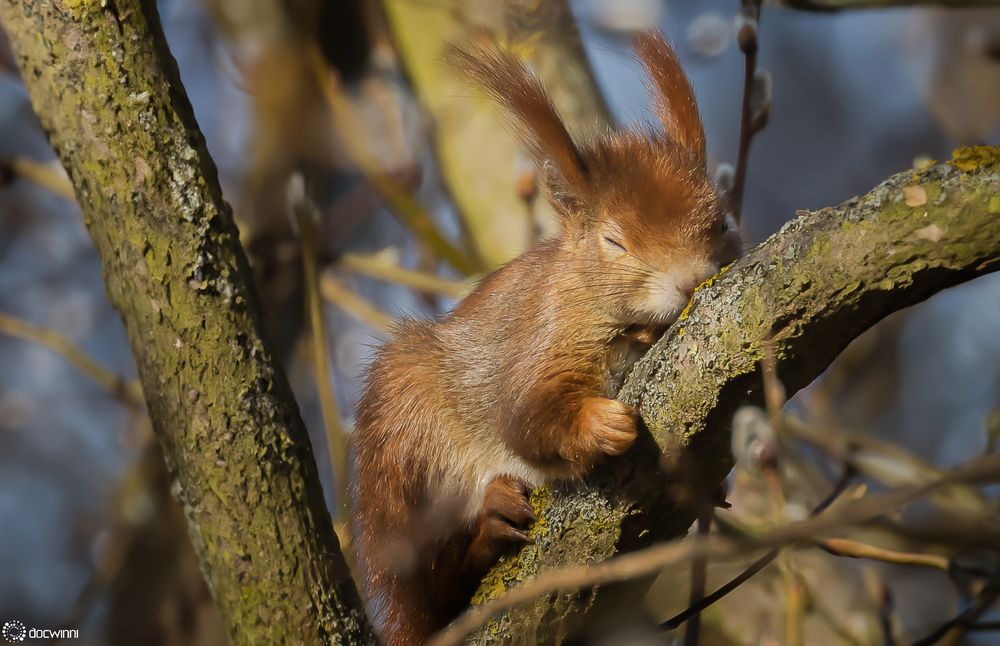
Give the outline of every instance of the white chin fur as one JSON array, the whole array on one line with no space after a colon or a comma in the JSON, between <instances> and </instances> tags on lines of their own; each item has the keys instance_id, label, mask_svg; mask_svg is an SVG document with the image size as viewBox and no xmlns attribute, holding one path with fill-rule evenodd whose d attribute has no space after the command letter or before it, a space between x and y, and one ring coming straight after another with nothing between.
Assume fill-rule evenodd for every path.
<instances>
[{"instance_id":1,"label":"white chin fur","mask_svg":"<svg viewBox=\"0 0 1000 646\"><path fill-rule=\"evenodd\" d=\"M668 325L674 323L688 303L690 297L677 287L682 278L691 276L692 268L687 267L683 276L675 272L660 272L648 279L646 285L647 291L642 313L649 317L649 323L664 324ZM696 268L693 272L699 283L706 280L718 271L718 267L710 262L706 262L701 266Z\"/></svg>"},{"instance_id":2,"label":"white chin fur","mask_svg":"<svg viewBox=\"0 0 1000 646\"><path fill-rule=\"evenodd\" d=\"M643 313L649 318L648 323L665 324L670 324L674 322L687 304L688 298L677 289L673 281L666 277L666 274L657 279L652 277L648 282L646 299L643 305Z\"/></svg>"}]
</instances>

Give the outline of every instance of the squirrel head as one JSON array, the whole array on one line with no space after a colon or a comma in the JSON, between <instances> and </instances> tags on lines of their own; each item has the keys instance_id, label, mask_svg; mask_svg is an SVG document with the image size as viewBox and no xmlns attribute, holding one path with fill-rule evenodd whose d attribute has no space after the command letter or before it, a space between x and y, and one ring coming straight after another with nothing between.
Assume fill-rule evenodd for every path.
<instances>
[{"instance_id":1,"label":"squirrel head","mask_svg":"<svg viewBox=\"0 0 1000 646\"><path fill-rule=\"evenodd\" d=\"M506 109L527 148L539 167L546 196L560 217L566 267L553 268L571 275L573 287L586 286L589 301L596 304L618 325L665 325L673 322L687 304L695 288L740 254L740 239L735 219L723 211L707 169L704 131L691 86L673 50L658 32L638 36L634 51L649 75L649 90L663 130L651 126L605 133L587 142L575 142L539 80L513 54L491 47L457 52L470 77Z\"/></svg>"}]
</instances>

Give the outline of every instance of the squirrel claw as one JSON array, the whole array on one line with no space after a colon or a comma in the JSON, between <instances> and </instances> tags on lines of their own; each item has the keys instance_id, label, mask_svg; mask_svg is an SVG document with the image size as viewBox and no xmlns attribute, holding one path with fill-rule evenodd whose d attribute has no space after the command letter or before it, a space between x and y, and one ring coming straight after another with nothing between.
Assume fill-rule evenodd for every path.
<instances>
[{"instance_id":1,"label":"squirrel claw","mask_svg":"<svg viewBox=\"0 0 1000 646\"><path fill-rule=\"evenodd\" d=\"M531 489L526 481L507 475L501 475L494 478L487 487L480 515L480 529L481 533L497 541L523 543L532 541L524 531L537 519L529 500Z\"/></svg>"},{"instance_id":2,"label":"squirrel claw","mask_svg":"<svg viewBox=\"0 0 1000 646\"><path fill-rule=\"evenodd\" d=\"M510 524L504 520L499 518L491 518L486 523L485 531L492 539L510 543L527 544L533 543L534 539L530 537L527 533Z\"/></svg>"},{"instance_id":3,"label":"squirrel claw","mask_svg":"<svg viewBox=\"0 0 1000 646\"><path fill-rule=\"evenodd\" d=\"M516 527L523 528L535 521L535 515L528 498L531 492L530 486L522 480L509 475L501 475L494 478L487 487L485 494L482 508L480 513L481 517L496 518Z\"/></svg>"}]
</instances>

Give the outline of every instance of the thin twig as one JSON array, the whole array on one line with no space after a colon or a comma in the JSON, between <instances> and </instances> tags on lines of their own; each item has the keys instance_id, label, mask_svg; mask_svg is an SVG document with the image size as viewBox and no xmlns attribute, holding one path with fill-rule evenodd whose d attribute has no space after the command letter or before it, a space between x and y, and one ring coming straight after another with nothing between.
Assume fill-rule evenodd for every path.
<instances>
[{"instance_id":1,"label":"thin twig","mask_svg":"<svg viewBox=\"0 0 1000 646\"><path fill-rule=\"evenodd\" d=\"M954 644L968 629L972 625L995 604L1000 595L1000 582L995 581L982 591L977 602L924 637L914 642L913 646L929 646L939 643Z\"/></svg>"},{"instance_id":2,"label":"thin twig","mask_svg":"<svg viewBox=\"0 0 1000 646\"><path fill-rule=\"evenodd\" d=\"M691 586L689 598L689 606L694 606L704 597L707 577L707 570L708 562L706 557L698 557L693 560L691 568ZM695 613L687 623L684 636L684 646L697 646L699 639L701 613ZM711 506L707 506L697 520L697 534L701 537L707 536L710 532L714 510Z\"/></svg>"},{"instance_id":3,"label":"thin twig","mask_svg":"<svg viewBox=\"0 0 1000 646\"><path fill-rule=\"evenodd\" d=\"M778 556L779 550L775 549L770 551L755 561L738 575L709 595L662 623L660 627L666 630L673 630L698 613L723 598L762 570ZM846 469L831 491L812 511L811 516L815 516L821 513L831 505L847 488L853 476L853 472Z\"/></svg>"},{"instance_id":4,"label":"thin twig","mask_svg":"<svg viewBox=\"0 0 1000 646\"><path fill-rule=\"evenodd\" d=\"M890 486L913 485L939 478L945 471L912 454L900 446L863 434L842 429L818 428L806 423L795 415L784 415L782 429L786 435L810 444L830 455L834 459L852 465L857 471ZM980 513L991 508L991 503L976 489L966 486L954 486L935 493L930 500L945 510L954 513Z\"/></svg>"},{"instance_id":5,"label":"thin twig","mask_svg":"<svg viewBox=\"0 0 1000 646\"><path fill-rule=\"evenodd\" d=\"M58 196L75 202L75 192L71 181L61 170L50 165L19 157L11 159L0 159L0 168L6 168L14 174L36 184Z\"/></svg>"},{"instance_id":6,"label":"thin twig","mask_svg":"<svg viewBox=\"0 0 1000 646\"><path fill-rule=\"evenodd\" d=\"M877 592L878 596L879 622L881 627L884 646L896 646L897 641L893 627L893 610L894 602L892 592L880 578L876 583L878 586Z\"/></svg>"},{"instance_id":7,"label":"thin twig","mask_svg":"<svg viewBox=\"0 0 1000 646\"><path fill-rule=\"evenodd\" d=\"M331 369L318 275L318 234L315 220L316 211L303 195L293 206L301 238L303 271L307 311L310 322L312 359L321 411L323 419L334 490L336 498L334 522L349 518L347 487L347 460L346 437L341 421L332 380L330 376Z\"/></svg>"},{"instance_id":8,"label":"thin twig","mask_svg":"<svg viewBox=\"0 0 1000 646\"><path fill-rule=\"evenodd\" d=\"M766 411L775 432L780 435L783 425L782 409L786 402L786 391L777 374L777 368L776 353L774 343L770 338L763 343L763 355L759 363L761 371Z\"/></svg>"},{"instance_id":9,"label":"thin twig","mask_svg":"<svg viewBox=\"0 0 1000 646\"><path fill-rule=\"evenodd\" d=\"M797 646L802 643L802 619L805 607L804 594L804 587L795 571L792 554L786 549L779 549L778 564L783 583L785 607L785 643L791 646ZM767 413L776 436L782 434L783 418L781 411L786 402L786 391L778 376L776 356L773 340L768 339L764 345L763 358L760 362ZM776 459L762 464L763 476L769 488L775 522L783 523L785 519L785 500L780 462ZM744 2L744 6L756 4ZM756 53L756 41L752 52Z\"/></svg>"},{"instance_id":10,"label":"thin twig","mask_svg":"<svg viewBox=\"0 0 1000 646\"><path fill-rule=\"evenodd\" d=\"M949 559L944 556L929 554L905 552L881 548L846 538L827 538L815 542L823 550L835 556L866 559L901 565L909 565L925 567L941 570L947 572L949 568Z\"/></svg>"},{"instance_id":11,"label":"thin twig","mask_svg":"<svg viewBox=\"0 0 1000 646\"><path fill-rule=\"evenodd\" d=\"M143 406L144 400L141 385L136 381L129 381L102 366L60 334L0 312L0 332L5 334L41 345L61 355L82 373L97 383L113 396L126 404L133 406Z\"/></svg>"},{"instance_id":12,"label":"thin twig","mask_svg":"<svg viewBox=\"0 0 1000 646\"><path fill-rule=\"evenodd\" d=\"M323 298L339 307L349 314L385 335L390 335L394 324L393 318L380 310L358 294L345 286L330 272L326 270L318 281Z\"/></svg>"},{"instance_id":13,"label":"thin twig","mask_svg":"<svg viewBox=\"0 0 1000 646\"><path fill-rule=\"evenodd\" d=\"M786 548L778 548L777 560L783 586L785 606L785 643L791 646L797 646L802 643L802 617L804 610L803 587L796 573L791 552ZM785 521L785 499L780 471L775 463L764 470L764 477L767 482L773 507L773 512L776 522L781 523Z\"/></svg>"},{"instance_id":14,"label":"thin twig","mask_svg":"<svg viewBox=\"0 0 1000 646\"><path fill-rule=\"evenodd\" d=\"M405 286L421 292L457 299L463 298L468 292L471 286L467 281L455 281L429 273L399 266L396 262L385 258L383 253L368 255L353 253L345 253L339 258L338 265L344 268L370 277Z\"/></svg>"},{"instance_id":15,"label":"thin twig","mask_svg":"<svg viewBox=\"0 0 1000 646\"><path fill-rule=\"evenodd\" d=\"M803 624L807 601L806 597L807 593L801 577L797 572L792 561L792 555L786 547L779 555L785 592L785 643L789 646L799 646L804 643L804 629Z\"/></svg>"},{"instance_id":16,"label":"thin twig","mask_svg":"<svg viewBox=\"0 0 1000 646\"><path fill-rule=\"evenodd\" d=\"M681 612L660 624L660 628L667 630L673 630L688 620L724 597L761 571L772 562L779 555L779 550L775 549L768 552L756 560L739 574L707 596L703 598L697 603L690 606Z\"/></svg>"},{"instance_id":17,"label":"thin twig","mask_svg":"<svg viewBox=\"0 0 1000 646\"><path fill-rule=\"evenodd\" d=\"M729 195L729 210L739 223L742 215L742 206L746 180L749 148L753 137L764 126L754 123L751 97L753 93L757 64L758 42L758 31L761 13L761 0L741 0L743 11L748 23L752 23L752 27L746 28L752 30L738 35L739 44L744 54L744 79L742 97L739 142L737 161L735 166L733 187Z\"/></svg>"}]
</instances>

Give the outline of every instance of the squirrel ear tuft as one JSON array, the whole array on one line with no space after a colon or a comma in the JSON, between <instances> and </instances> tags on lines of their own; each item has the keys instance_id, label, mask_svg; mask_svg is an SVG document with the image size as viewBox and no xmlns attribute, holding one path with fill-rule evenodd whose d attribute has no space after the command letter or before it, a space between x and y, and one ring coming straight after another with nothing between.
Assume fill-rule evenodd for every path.
<instances>
[{"instance_id":1,"label":"squirrel ear tuft","mask_svg":"<svg viewBox=\"0 0 1000 646\"><path fill-rule=\"evenodd\" d=\"M682 68L675 52L660 32L653 31L638 35L635 41L636 56L645 68L649 76L651 96L667 137L700 161L705 161L705 136L692 86Z\"/></svg>"},{"instance_id":2,"label":"squirrel ear tuft","mask_svg":"<svg viewBox=\"0 0 1000 646\"><path fill-rule=\"evenodd\" d=\"M549 202L557 212L564 227L573 228L585 215L586 205L584 200L565 180L563 175L557 170L551 161L545 161L541 169L541 182L545 196Z\"/></svg>"},{"instance_id":3,"label":"squirrel ear tuft","mask_svg":"<svg viewBox=\"0 0 1000 646\"><path fill-rule=\"evenodd\" d=\"M452 47L450 57L473 83L486 91L490 97L506 109L529 152L542 171L549 196L558 209L562 203L582 203L588 193L588 173L586 163L551 100L539 81L518 58L509 52L495 47L476 46L468 48Z\"/></svg>"}]
</instances>

